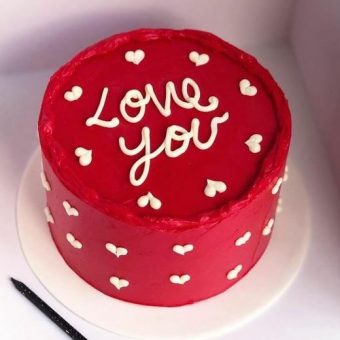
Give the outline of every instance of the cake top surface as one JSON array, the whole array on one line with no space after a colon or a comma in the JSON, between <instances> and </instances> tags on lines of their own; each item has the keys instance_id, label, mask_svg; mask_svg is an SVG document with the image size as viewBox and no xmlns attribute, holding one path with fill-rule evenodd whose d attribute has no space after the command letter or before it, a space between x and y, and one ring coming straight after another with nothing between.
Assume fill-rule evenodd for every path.
<instances>
[{"instance_id":1,"label":"cake top surface","mask_svg":"<svg viewBox=\"0 0 340 340\"><path fill-rule=\"evenodd\" d=\"M129 222L159 226L202 223L216 220L261 191L278 169L288 150L290 134L290 118L287 103L282 92L267 71L252 57L209 33L190 30L137 30L108 38L86 49L65 65L52 77L45 94L39 122L39 132L44 155L65 186L76 195L105 213Z\"/></svg>"}]
</instances>

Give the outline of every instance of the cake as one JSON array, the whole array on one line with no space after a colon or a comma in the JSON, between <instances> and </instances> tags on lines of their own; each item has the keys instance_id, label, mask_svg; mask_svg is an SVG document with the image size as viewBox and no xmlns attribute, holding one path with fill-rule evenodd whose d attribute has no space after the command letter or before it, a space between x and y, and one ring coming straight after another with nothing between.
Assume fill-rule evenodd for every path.
<instances>
[{"instance_id":1,"label":"cake","mask_svg":"<svg viewBox=\"0 0 340 340\"><path fill-rule=\"evenodd\" d=\"M38 122L43 164L41 177L47 198L45 213L54 243L68 266L86 282L108 296L133 303L158 306L180 306L209 298L227 290L245 276L260 259L268 244L273 231L280 190L286 172L285 167L291 132L290 110L283 93L268 71L253 57L211 34L195 30L141 29L112 36L87 48L59 69L51 78L45 93Z\"/></svg>"}]
</instances>

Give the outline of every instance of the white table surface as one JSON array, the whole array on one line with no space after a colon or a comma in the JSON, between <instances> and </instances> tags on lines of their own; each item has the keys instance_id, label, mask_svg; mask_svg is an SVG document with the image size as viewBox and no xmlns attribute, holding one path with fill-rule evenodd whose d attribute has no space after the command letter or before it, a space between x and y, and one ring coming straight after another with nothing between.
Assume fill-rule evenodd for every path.
<instances>
[{"instance_id":1,"label":"white table surface","mask_svg":"<svg viewBox=\"0 0 340 340\"><path fill-rule=\"evenodd\" d=\"M293 141L290 156L304 175L312 212L312 235L310 248L306 260L298 277L287 293L270 309L246 325L219 339L226 340L230 339L247 340L302 340L333 340L340 339L340 195L327 159L327 154L312 116L310 106L301 75L289 46L282 44L250 49L264 65L268 67L286 92L293 114ZM40 283L28 267L21 250L17 235L15 217L16 194L22 172L31 154L38 144L36 134L36 121L43 92L51 70L32 73L0 75L0 212L2 218L0 240L0 340L33 339L67 339L67 337L13 288L9 280L10 275L25 282L49 304L88 338L97 340L124 339L119 336L97 328L73 314L51 296Z\"/></svg>"}]
</instances>

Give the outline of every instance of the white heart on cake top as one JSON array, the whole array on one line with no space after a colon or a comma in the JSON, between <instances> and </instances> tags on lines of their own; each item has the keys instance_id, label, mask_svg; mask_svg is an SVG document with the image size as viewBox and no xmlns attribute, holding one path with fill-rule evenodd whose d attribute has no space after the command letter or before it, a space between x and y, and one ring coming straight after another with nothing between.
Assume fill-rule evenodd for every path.
<instances>
[{"instance_id":1,"label":"white heart on cake top","mask_svg":"<svg viewBox=\"0 0 340 340\"><path fill-rule=\"evenodd\" d=\"M52 223L52 224L54 223L54 219L52 214L49 208L47 207L44 208L44 212L46 219L46 220L48 223Z\"/></svg>"},{"instance_id":2,"label":"white heart on cake top","mask_svg":"<svg viewBox=\"0 0 340 340\"><path fill-rule=\"evenodd\" d=\"M196 66L200 66L205 64L208 63L209 59L209 57L208 55L204 53L200 54L196 51L193 51L189 53L189 57L190 61L194 63Z\"/></svg>"},{"instance_id":3,"label":"white heart on cake top","mask_svg":"<svg viewBox=\"0 0 340 340\"><path fill-rule=\"evenodd\" d=\"M81 87L79 86L73 86L70 91L66 91L64 94L64 99L71 102L71 101L75 101L79 99L82 95L83 91Z\"/></svg>"},{"instance_id":4,"label":"white heart on cake top","mask_svg":"<svg viewBox=\"0 0 340 340\"><path fill-rule=\"evenodd\" d=\"M247 79L242 79L239 84L240 91L242 95L251 96L255 96L257 93L257 88L253 85L251 85L250 81Z\"/></svg>"},{"instance_id":5,"label":"white heart on cake top","mask_svg":"<svg viewBox=\"0 0 340 340\"><path fill-rule=\"evenodd\" d=\"M272 217L268 222L266 226L263 228L262 235L266 236L270 234L272 230L274 224L274 220Z\"/></svg>"},{"instance_id":6,"label":"white heart on cake top","mask_svg":"<svg viewBox=\"0 0 340 340\"><path fill-rule=\"evenodd\" d=\"M233 269L228 272L227 277L228 280L232 280L237 278L239 274L243 267L240 263L239 265L238 265Z\"/></svg>"},{"instance_id":7,"label":"white heart on cake top","mask_svg":"<svg viewBox=\"0 0 340 340\"><path fill-rule=\"evenodd\" d=\"M194 248L195 247L191 244L187 244L183 245L177 245L173 246L173 251L178 254L183 255L184 255L188 252L191 252Z\"/></svg>"},{"instance_id":8,"label":"white heart on cake top","mask_svg":"<svg viewBox=\"0 0 340 340\"><path fill-rule=\"evenodd\" d=\"M46 175L44 171L43 170L40 174L42 185L46 191L50 191L51 189L51 187L49 181L47 179Z\"/></svg>"},{"instance_id":9,"label":"white heart on cake top","mask_svg":"<svg viewBox=\"0 0 340 340\"><path fill-rule=\"evenodd\" d=\"M84 166L88 166L92 161L92 150L87 149L82 147L79 147L75 149L75 154L79 159L79 161L80 165Z\"/></svg>"},{"instance_id":10,"label":"white heart on cake top","mask_svg":"<svg viewBox=\"0 0 340 340\"><path fill-rule=\"evenodd\" d=\"M111 243L106 243L105 247L106 247L107 250L113 254L118 258L121 256L124 256L128 254L128 250L126 248L122 247L118 247L115 245Z\"/></svg>"},{"instance_id":11,"label":"white heart on cake top","mask_svg":"<svg viewBox=\"0 0 340 340\"><path fill-rule=\"evenodd\" d=\"M149 204L151 208L156 210L160 209L162 204L160 200L154 196L151 192L146 193L148 194L142 196L138 198L137 203L139 207L145 207Z\"/></svg>"},{"instance_id":12,"label":"white heart on cake top","mask_svg":"<svg viewBox=\"0 0 340 340\"><path fill-rule=\"evenodd\" d=\"M207 182L204 192L207 197L215 197L216 193L223 193L227 188L226 184L222 181L218 181L207 179Z\"/></svg>"},{"instance_id":13,"label":"white heart on cake top","mask_svg":"<svg viewBox=\"0 0 340 340\"><path fill-rule=\"evenodd\" d=\"M63 201L63 206L68 216L77 216L75 217L79 216L79 213L77 209L71 206L69 202L67 201Z\"/></svg>"},{"instance_id":14,"label":"white heart on cake top","mask_svg":"<svg viewBox=\"0 0 340 340\"><path fill-rule=\"evenodd\" d=\"M109 278L111 285L115 286L116 289L120 290L122 288L128 287L129 285L129 281L120 278L115 276L113 276Z\"/></svg>"},{"instance_id":15,"label":"white heart on cake top","mask_svg":"<svg viewBox=\"0 0 340 340\"><path fill-rule=\"evenodd\" d=\"M262 135L258 134L253 134L245 143L248 147L250 152L255 153L259 153L261 150L261 143L263 139Z\"/></svg>"},{"instance_id":16,"label":"white heart on cake top","mask_svg":"<svg viewBox=\"0 0 340 340\"><path fill-rule=\"evenodd\" d=\"M247 243L251 237L251 233L252 232L249 231L245 232L243 236L239 237L235 242L236 247L237 246L241 246Z\"/></svg>"},{"instance_id":17,"label":"white heart on cake top","mask_svg":"<svg viewBox=\"0 0 340 340\"><path fill-rule=\"evenodd\" d=\"M128 51L125 53L125 57L126 61L130 62L136 65L137 65L144 59L145 55L144 51L140 49L138 49L134 51Z\"/></svg>"},{"instance_id":18,"label":"white heart on cake top","mask_svg":"<svg viewBox=\"0 0 340 340\"><path fill-rule=\"evenodd\" d=\"M186 274L182 275L174 275L170 276L170 282L174 284L178 284L182 285L189 281L190 279L190 275Z\"/></svg>"},{"instance_id":19,"label":"white heart on cake top","mask_svg":"<svg viewBox=\"0 0 340 340\"><path fill-rule=\"evenodd\" d=\"M76 239L72 233L67 233L66 236L67 241L75 248L77 249L81 249L82 247L82 243L78 240Z\"/></svg>"},{"instance_id":20,"label":"white heart on cake top","mask_svg":"<svg viewBox=\"0 0 340 340\"><path fill-rule=\"evenodd\" d=\"M276 183L272 189L272 194L274 195L278 193L282 184L283 180L283 178L281 177L279 177Z\"/></svg>"}]
</instances>

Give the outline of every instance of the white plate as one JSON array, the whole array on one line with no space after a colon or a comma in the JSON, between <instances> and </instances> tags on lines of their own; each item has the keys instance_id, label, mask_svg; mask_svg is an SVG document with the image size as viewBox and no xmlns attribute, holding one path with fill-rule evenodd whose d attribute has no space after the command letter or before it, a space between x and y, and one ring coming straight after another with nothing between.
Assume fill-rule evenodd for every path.
<instances>
[{"instance_id":1,"label":"white plate","mask_svg":"<svg viewBox=\"0 0 340 340\"><path fill-rule=\"evenodd\" d=\"M303 262L309 241L309 214L306 196L302 179L294 168L290 165L289 181L285 183L282 195L283 201L283 211L278 215L272 239L263 257L247 276L226 292L202 302L187 306L170 308L142 306L120 301L105 295L94 289L74 273L65 263L55 247L46 224L43 212L45 197L40 181L40 153L36 151L29 162L23 175L17 201L17 216L19 235L24 253L30 266L43 285L64 305L79 316L97 326L122 335L139 338L154 339L184 338L197 339L219 336L248 321L273 304L291 284Z\"/></svg>"}]
</instances>

